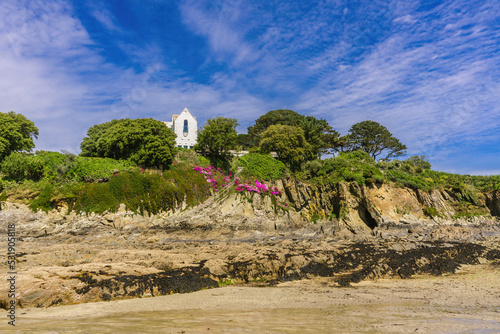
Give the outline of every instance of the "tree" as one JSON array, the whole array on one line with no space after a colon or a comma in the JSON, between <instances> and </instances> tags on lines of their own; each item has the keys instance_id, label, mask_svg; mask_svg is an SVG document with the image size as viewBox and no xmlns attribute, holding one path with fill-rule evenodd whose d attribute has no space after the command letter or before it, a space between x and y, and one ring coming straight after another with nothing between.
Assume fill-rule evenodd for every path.
<instances>
[{"instance_id":1,"label":"tree","mask_svg":"<svg viewBox=\"0 0 500 334\"><path fill-rule=\"evenodd\" d=\"M238 135L236 131L236 127L238 124L236 119L220 117L210 119L204 124L203 128L199 131L197 143L195 146L195 151L205 156L215 165L226 165L231 156L229 150L234 150L238 144Z\"/></svg>"},{"instance_id":2,"label":"tree","mask_svg":"<svg viewBox=\"0 0 500 334\"><path fill-rule=\"evenodd\" d=\"M0 162L2 160L13 152L31 151L35 146L33 139L38 137L39 131L33 122L29 120L22 114L17 114L12 111L5 113L0 113Z\"/></svg>"},{"instance_id":3,"label":"tree","mask_svg":"<svg viewBox=\"0 0 500 334\"><path fill-rule=\"evenodd\" d=\"M306 140L312 147L313 154L319 158L323 153L328 153L328 151L335 143L335 139L340 135L323 119L318 119L312 116L303 116L292 110L284 109L270 111L256 120L255 125L248 128L249 143L252 146L257 146L261 138L261 134L272 125L287 125L302 128Z\"/></svg>"},{"instance_id":4,"label":"tree","mask_svg":"<svg viewBox=\"0 0 500 334\"><path fill-rule=\"evenodd\" d=\"M277 110L273 110L268 112L257 119L254 125L248 128L248 134L250 138L252 146L258 146L260 141L260 137L261 133L265 131L269 126L279 124L283 125L296 126L300 126L304 118L305 117L292 110L284 109L279 109Z\"/></svg>"},{"instance_id":5,"label":"tree","mask_svg":"<svg viewBox=\"0 0 500 334\"><path fill-rule=\"evenodd\" d=\"M322 151L323 154L334 154L340 152L347 152L349 149L350 141L348 135L344 136L340 136L338 132L332 129L324 134L324 141L325 145Z\"/></svg>"},{"instance_id":6,"label":"tree","mask_svg":"<svg viewBox=\"0 0 500 334\"><path fill-rule=\"evenodd\" d=\"M376 122L368 120L353 125L349 131L349 140L350 144L349 151L362 150L370 154L374 160L385 151L387 155L383 160L386 160L390 158L405 155L407 147L399 142L399 140L390 133L387 128Z\"/></svg>"},{"instance_id":7,"label":"tree","mask_svg":"<svg viewBox=\"0 0 500 334\"><path fill-rule=\"evenodd\" d=\"M279 159L290 166L291 170L298 170L303 162L314 159L314 148L306 141L303 128L279 124L269 126L261 135L260 147L262 153L269 153L273 151L277 154Z\"/></svg>"},{"instance_id":8,"label":"tree","mask_svg":"<svg viewBox=\"0 0 500 334\"><path fill-rule=\"evenodd\" d=\"M241 149L246 150L251 147L256 145L252 145L252 142L250 136L247 134L238 134L237 137L237 144Z\"/></svg>"},{"instance_id":9,"label":"tree","mask_svg":"<svg viewBox=\"0 0 500 334\"><path fill-rule=\"evenodd\" d=\"M105 157L117 159L126 159L145 167L167 168L172 164L176 134L166 126L163 122L152 119L141 118L133 120L129 119L113 120L109 122L96 125L90 128L87 133L87 137L82 140L80 156L99 157Z\"/></svg>"},{"instance_id":10,"label":"tree","mask_svg":"<svg viewBox=\"0 0 500 334\"><path fill-rule=\"evenodd\" d=\"M317 157L320 158L322 154L326 154L335 149L337 144L337 140L340 134L331 127L327 121L323 119L319 119L319 120L312 116L306 116L303 120L299 126L304 130L304 134L305 138L309 144L311 144L313 150L313 154Z\"/></svg>"},{"instance_id":11,"label":"tree","mask_svg":"<svg viewBox=\"0 0 500 334\"><path fill-rule=\"evenodd\" d=\"M90 157L98 157L102 156L101 151L98 144L99 140L103 137L107 129L111 127L117 123L123 122L125 120L116 120L116 119L108 122L95 125L90 128L87 132L87 137L85 137L80 145L81 151L80 155Z\"/></svg>"}]
</instances>

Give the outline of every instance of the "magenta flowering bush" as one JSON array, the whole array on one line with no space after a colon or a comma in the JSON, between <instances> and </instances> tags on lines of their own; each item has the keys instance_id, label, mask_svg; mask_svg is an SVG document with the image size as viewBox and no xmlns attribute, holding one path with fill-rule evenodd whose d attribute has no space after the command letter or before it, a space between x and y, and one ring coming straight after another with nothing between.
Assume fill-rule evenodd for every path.
<instances>
[{"instance_id":1,"label":"magenta flowering bush","mask_svg":"<svg viewBox=\"0 0 500 334\"><path fill-rule=\"evenodd\" d=\"M215 168L214 166L204 167L196 166L192 169L204 175L207 182L211 183L215 190L217 191L231 183L232 173L226 175L222 172L221 168Z\"/></svg>"},{"instance_id":2,"label":"magenta flowering bush","mask_svg":"<svg viewBox=\"0 0 500 334\"><path fill-rule=\"evenodd\" d=\"M214 166L206 167L195 166L194 170L204 175L207 181L212 184L216 192L223 187L227 187L233 181L236 186L235 190L242 193L248 193L252 195L256 193L262 195L268 195L272 196L273 202L276 205L281 208L288 208L288 203L282 203L278 204L276 201L276 196L280 196L281 192L275 187L269 187L261 181L256 180L252 181L243 181L238 177L232 177L232 173L225 175L220 168L215 168Z\"/></svg>"},{"instance_id":3,"label":"magenta flowering bush","mask_svg":"<svg viewBox=\"0 0 500 334\"><path fill-rule=\"evenodd\" d=\"M253 181L255 182L247 181L243 183L239 183L239 179L235 177L235 182L237 186L235 190L242 192L246 191L251 193L275 195L281 195L281 192L276 188L278 187L271 188L257 180Z\"/></svg>"}]
</instances>

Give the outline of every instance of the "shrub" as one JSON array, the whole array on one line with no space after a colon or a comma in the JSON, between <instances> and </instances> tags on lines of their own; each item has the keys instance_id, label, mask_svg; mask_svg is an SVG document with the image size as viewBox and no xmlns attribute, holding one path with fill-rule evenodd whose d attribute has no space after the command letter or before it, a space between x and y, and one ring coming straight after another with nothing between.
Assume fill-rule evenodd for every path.
<instances>
[{"instance_id":1,"label":"shrub","mask_svg":"<svg viewBox=\"0 0 500 334\"><path fill-rule=\"evenodd\" d=\"M70 185L66 188L65 195L68 201L69 211L74 210L80 212L92 212L101 213L106 210L114 212L120 203L124 203L128 210L142 214L146 213L155 214L161 211L176 210L184 200L189 205L195 205L202 202L210 196L210 186L202 175L192 170L190 165L184 164L172 165L171 170L162 172L138 170L138 169L121 172L111 177L108 183L81 183L74 185Z\"/></svg>"},{"instance_id":2,"label":"shrub","mask_svg":"<svg viewBox=\"0 0 500 334\"><path fill-rule=\"evenodd\" d=\"M414 175L410 173L406 172L402 170L390 170L385 173L386 178L400 185L401 186L405 186L409 187L413 189L421 189L428 192L432 187L432 183L429 183L427 179L422 175Z\"/></svg>"},{"instance_id":3,"label":"shrub","mask_svg":"<svg viewBox=\"0 0 500 334\"><path fill-rule=\"evenodd\" d=\"M44 165L42 160L35 156L23 153L15 152L4 159L0 167L2 172L5 174L6 178L17 181L28 180L38 180L42 178L44 174Z\"/></svg>"},{"instance_id":4,"label":"shrub","mask_svg":"<svg viewBox=\"0 0 500 334\"><path fill-rule=\"evenodd\" d=\"M423 169L431 169L431 165L429 161L428 162L426 158L424 155L418 156L419 155L414 155L407 159L407 162L411 164L416 167L419 167Z\"/></svg>"},{"instance_id":5,"label":"shrub","mask_svg":"<svg viewBox=\"0 0 500 334\"><path fill-rule=\"evenodd\" d=\"M440 215L436 208L432 207L426 207L423 209L423 213L427 216L431 218L435 217L439 217Z\"/></svg>"},{"instance_id":6,"label":"shrub","mask_svg":"<svg viewBox=\"0 0 500 334\"><path fill-rule=\"evenodd\" d=\"M323 162L320 160L313 160L311 161L307 161L307 162L303 164L302 169L307 172L309 173L309 175L313 177L316 176L321 169L323 165Z\"/></svg>"},{"instance_id":7,"label":"shrub","mask_svg":"<svg viewBox=\"0 0 500 334\"><path fill-rule=\"evenodd\" d=\"M53 204L53 198L55 191L55 187L51 184L45 181L43 181L41 185L42 189L36 198L32 200L29 206L34 212L40 209L47 212L54 208Z\"/></svg>"},{"instance_id":8,"label":"shrub","mask_svg":"<svg viewBox=\"0 0 500 334\"><path fill-rule=\"evenodd\" d=\"M184 162L189 164L194 165L205 167L209 167L210 163L209 159L196 153L193 149L180 148L176 148L176 153L174 158L175 162L179 163L180 162Z\"/></svg>"},{"instance_id":9,"label":"shrub","mask_svg":"<svg viewBox=\"0 0 500 334\"><path fill-rule=\"evenodd\" d=\"M107 210L114 212L120 203L112 194L107 183L93 183L89 184L85 183L80 183L75 185L70 185L67 190L70 194L66 193L66 199L68 202L68 207L69 211L74 210L78 212L82 212L91 213L89 212L101 213Z\"/></svg>"},{"instance_id":10,"label":"shrub","mask_svg":"<svg viewBox=\"0 0 500 334\"><path fill-rule=\"evenodd\" d=\"M324 178L333 183L337 183L343 181L354 181L359 184L365 184L366 179L370 179L366 183L383 182L384 176L380 170L374 166L375 164L374 160L370 157L368 153L361 151L357 151L353 152L340 154L338 157L327 159L325 160L322 168L318 173L319 176Z\"/></svg>"},{"instance_id":11,"label":"shrub","mask_svg":"<svg viewBox=\"0 0 500 334\"><path fill-rule=\"evenodd\" d=\"M401 168L403 163L400 161L396 159L395 160L389 161L381 161L376 164L376 167L381 169L384 170L390 170L399 169Z\"/></svg>"},{"instance_id":12,"label":"shrub","mask_svg":"<svg viewBox=\"0 0 500 334\"><path fill-rule=\"evenodd\" d=\"M70 165L65 174L68 179L79 181L93 182L101 180L107 180L115 173L129 169L133 166L132 162L124 160L117 160L109 158L83 157L78 156L75 159L74 163Z\"/></svg>"},{"instance_id":13,"label":"shrub","mask_svg":"<svg viewBox=\"0 0 500 334\"><path fill-rule=\"evenodd\" d=\"M67 170L73 166L75 161L76 155L69 153L63 153L48 151L37 151L35 155L43 161L44 165L45 178L52 180L60 180L65 178Z\"/></svg>"},{"instance_id":14,"label":"shrub","mask_svg":"<svg viewBox=\"0 0 500 334\"><path fill-rule=\"evenodd\" d=\"M278 179L282 178L285 172L286 168L284 164L280 161L272 157L271 155L255 153L249 153L239 158L234 162L233 167L235 169L240 166L244 168L243 175L246 175L248 177L256 177L256 178L268 181L274 179Z\"/></svg>"}]
</instances>

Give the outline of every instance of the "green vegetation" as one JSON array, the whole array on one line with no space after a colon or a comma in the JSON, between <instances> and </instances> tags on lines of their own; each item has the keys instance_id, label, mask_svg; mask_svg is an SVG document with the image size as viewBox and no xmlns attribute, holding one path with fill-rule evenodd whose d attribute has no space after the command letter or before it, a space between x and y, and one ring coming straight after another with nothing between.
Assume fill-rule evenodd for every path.
<instances>
[{"instance_id":1,"label":"green vegetation","mask_svg":"<svg viewBox=\"0 0 500 334\"><path fill-rule=\"evenodd\" d=\"M0 112L0 162L6 157L10 155L13 152L31 151L35 147L33 139L39 135L38 129L33 122L29 120L23 115L14 113L13 111L6 113Z\"/></svg>"},{"instance_id":2,"label":"green vegetation","mask_svg":"<svg viewBox=\"0 0 500 334\"><path fill-rule=\"evenodd\" d=\"M0 165L0 170L3 174L3 179L16 181L29 180L37 181L42 179L55 182L76 181L82 181L91 182L108 180L113 173L125 170L134 166L130 161L121 161L108 158L92 158L76 156L74 154L43 151L37 151L35 155L23 153L13 153L5 159Z\"/></svg>"},{"instance_id":3,"label":"green vegetation","mask_svg":"<svg viewBox=\"0 0 500 334\"><path fill-rule=\"evenodd\" d=\"M263 139L262 134L272 126L277 125L284 125L302 129L305 140L310 146L308 149L310 152L310 160L320 157L321 154L328 153L336 147L338 138L340 134L331 127L326 120L320 119L319 120L312 116L304 116L299 114L292 110L284 109L270 111L256 120L255 125L248 128L248 135L239 137L241 145L247 147L253 147L262 146L261 140Z\"/></svg>"},{"instance_id":4,"label":"green vegetation","mask_svg":"<svg viewBox=\"0 0 500 334\"><path fill-rule=\"evenodd\" d=\"M407 147L399 142L399 140L392 135L387 129L387 128L376 122L368 120L355 124L350 128L348 138L347 136L348 150L351 151L362 150L370 154L373 159L375 159L384 152L387 154L383 160L400 156L405 155Z\"/></svg>"},{"instance_id":5,"label":"green vegetation","mask_svg":"<svg viewBox=\"0 0 500 334\"><path fill-rule=\"evenodd\" d=\"M311 161L304 164L301 172L296 173L296 177L318 183L334 183L355 181L359 184L393 183L397 186L428 191L435 189L446 189L453 190L458 199L472 203L477 203L477 192L484 191L500 190L500 176L475 176L454 174L430 170L430 163L426 161L424 156L413 156L406 160L381 161L376 163L370 155L362 150L346 153L341 153L336 157L328 159Z\"/></svg>"},{"instance_id":6,"label":"green vegetation","mask_svg":"<svg viewBox=\"0 0 500 334\"><path fill-rule=\"evenodd\" d=\"M427 207L423 209L424 214L429 217L432 218L436 217L440 217L441 216L436 208L432 207Z\"/></svg>"},{"instance_id":7,"label":"green vegetation","mask_svg":"<svg viewBox=\"0 0 500 334\"><path fill-rule=\"evenodd\" d=\"M231 158L230 150L236 149L238 144L238 136L236 131L236 127L238 124L236 119L217 117L208 120L198 134L198 142L195 146L195 151L208 158L213 165L227 169L230 167L228 165Z\"/></svg>"},{"instance_id":8,"label":"green vegetation","mask_svg":"<svg viewBox=\"0 0 500 334\"><path fill-rule=\"evenodd\" d=\"M17 152L13 152L3 160L0 166L0 170L4 173L6 179L17 181L26 180L38 180L43 177L44 169L44 165L42 160L38 157L31 155Z\"/></svg>"},{"instance_id":9,"label":"green vegetation","mask_svg":"<svg viewBox=\"0 0 500 334\"><path fill-rule=\"evenodd\" d=\"M236 283L233 280L229 279L225 279L221 280L217 282L219 287L227 286L229 285L233 285Z\"/></svg>"},{"instance_id":10,"label":"green vegetation","mask_svg":"<svg viewBox=\"0 0 500 334\"><path fill-rule=\"evenodd\" d=\"M304 135L304 132L301 128L292 126L277 124L279 125L271 125L261 134L260 147L261 152L265 153L276 152L279 159L289 166L293 170L298 170L303 162L313 159L314 154L312 145L307 142Z\"/></svg>"},{"instance_id":11,"label":"green vegetation","mask_svg":"<svg viewBox=\"0 0 500 334\"><path fill-rule=\"evenodd\" d=\"M182 162L189 164L203 167L207 167L210 165L210 161L205 157L198 154L193 150L195 149L180 148L176 148L176 152L174 160L175 160L174 164Z\"/></svg>"},{"instance_id":12,"label":"green vegetation","mask_svg":"<svg viewBox=\"0 0 500 334\"><path fill-rule=\"evenodd\" d=\"M195 205L203 201L211 195L210 186L201 174L192 171L192 165L182 162L173 165L171 169L166 171L140 169L136 167L119 172L108 171L108 177L96 179L81 176L85 175L96 175L101 176L101 167L107 165L102 163L92 164L92 161L100 158L85 158L86 162L84 172L73 179L54 179L44 178L37 182L26 180L20 184L9 185L9 196L16 193L25 195L31 208L36 211L40 209L47 212L66 202L70 211L103 213L104 211L115 212L121 203L124 203L128 210L142 214L155 214L159 212L178 209L183 201ZM8 194L4 190L4 195Z\"/></svg>"},{"instance_id":13,"label":"green vegetation","mask_svg":"<svg viewBox=\"0 0 500 334\"><path fill-rule=\"evenodd\" d=\"M145 167L152 167L168 169L173 161L175 142L176 135L163 122L152 119L120 119L93 126L88 130L87 135L83 140L81 144L81 156L92 157L101 157L128 160L135 164Z\"/></svg>"},{"instance_id":14,"label":"green vegetation","mask_svg":"<svg viewBox=\"0 0 500 334\"><path fill-rule=\"evenodd\" d=\"M202 175L193 171L188 164L178 164L169 170L163 172L134 170L118 173L105 183L82 183L64 188L65 196L69 203L69 209L79 212L92 212L101 213L105 211L113 212L119 207L120 203L124 203L128 210L142 214L146 213L156 214L162 211L174 210L178 209L184 200L192 206L200 203L210 196L210 186Z\"/></svg>"},{"instance_id":15,"label":"green vegetation","mask_svg":"<svg viewBox=\"0 0 500 334\"><path fill-rule=\"evenodd\" d=\"M289 211L287 203L276 200L282 193L261 182L279 179L286 175L315 184L334 184L344 182L352 182L370 187L377 187L384 183L426 192L440 188L455 200L453 206L456 218L485 215L479 205L484 199L480 193L500 190L500 176L477 176L450 174L431 170L431 165L424 156L412 156L405 160L386 160L402 155L406 148L384 127L376 122L366 121L353 125L347 136L342 137L323 120L300 115L290 110L274 110L260 117L248 134L236 135L237 120L220 117L208 120L200 132L195 150L174 148L175 134L161 122L150 119L115 120L91 127L81 145L82 155L43 151L28 153L33 147L33 138L39 134L34 124L21 115L0 113L0 200L9 198L26 202L34 210L47 210L67 204L70 210L99 213L116 210L122 202L131 211L142 214L178 209L185 200L190 206L202 202L215 190L239 191L251 201L254 194L270 194L275 210ZM229 152L239 146L259 152L233 158ZM328 216L321 209L311 208L309 215L313 222ZM424 214L430 217L439 217L441 213L435 208L424 208ZM324 152L340 152L337 157L321 160L317 157ZM339 220L348 213L342 206L338 214ZM243 167L240 178L233 179L233 174ZM409 213L409 208L397 207L399 213ZM386 159L376 162L375 158L385 153ZM207 170L213 171L211 179L206 180ZM221 166L229 174L209 165ZM268 152L276 152L278 159L272 157ZM234 181L237 187L230 188Z\"/></svg>"},{"instance_id":16,"label":"green vegetation","mask_svg":"<svg viewBox=\"0 0 500 334\"><path fill-rule=\"evenodd\" d=\"M354 151L356 152L342 153L337 157L324 160L323 165L317 173L317 177L313 178L316 181L320 181L323 183L334 183L355 181L357 183L361 185L367 183L382 183L384 180L384 175L379 169L375 167L375 161L366 152L360 151Z\"/></svg>"},{"instance_id":17,"label":"green vegetation","mask_svg":"<svg viewBox=\"0 0 500 334\"><path fill-rule=\"evenodd\" d=\"M248 132L250 147L254 147L258 146L261 139L261 135L266 129L272 125L286 125L290 126L299 127L304 117L292 110L284 109L277 110L273 110L263 115L256 120L254 125L248 128Z\"/></svg>"},{"instance_id":18,"label":"green vegetation","mask_svg":"<svg viewBox=\"0 0 500 334\"><path fill-rule=\"evenodd\" d=\"M242 178L252 178L252 177L267 181L281 179L286 170L286 166L280 161L267 154L249 153L235 160L233 164L233 168L235 171L239 167L243 167Z\"/></svg>"}]
</instances>

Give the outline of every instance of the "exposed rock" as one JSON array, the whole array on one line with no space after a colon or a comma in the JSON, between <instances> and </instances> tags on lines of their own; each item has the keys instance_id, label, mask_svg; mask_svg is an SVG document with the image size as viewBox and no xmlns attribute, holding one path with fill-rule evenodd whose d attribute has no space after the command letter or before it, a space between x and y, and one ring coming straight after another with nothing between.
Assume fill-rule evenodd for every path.
<instances>
[{"instance_id":1,"label":"exposed rock","mask_svg":"<svg viewBox=\"0 0 500 334\"><path fill-rule=\"evenodd\" d=\"M485 205L487 206L490 211L492 216L500 217L500 191L497 190L486 195Z\"/></svg>"},{"instance_id":2,"label":"exposed rock","mask_svg":"<svg viewBox=\"0 0 500 334\"><path fill-rule=\"evenodd\" d=\"M430 193L386 185L360 186L355 183L319 186L313 186L285 179L277 182L276 186L283 191L281 200L289 202L290 210L283 210L275 206L269 197L256 195L250 197L240 194L216 196L195 207L147 216L136 215L122 205L116 213L90 214L67 213L67 207L49 212L33 212L25 205L7 202L0 203L0 232L7 233L7 224L15 224L18 238L18 271L24 273L19 278L19 298L23 305L46 307L63 304L116 299L136 296L152 296L215 287L224 282L246 282L258 284L274 284L279 281L319 276L329 277L340 286L366 279L395 276L407 278L419 273L441 274L455 271L463 264L500 263L500 221L490 215L455 218L455 207L462 205L466 195L447 191L434 191ZM499 192L494 192L467 203L498 216ZM427 208L435 208L441 216L429 217L423 212ZM0 290L0 297L5 295L5 284ZM5 240L1 240L0 247L5 247Z\"/></svg>"}]
</instances>

